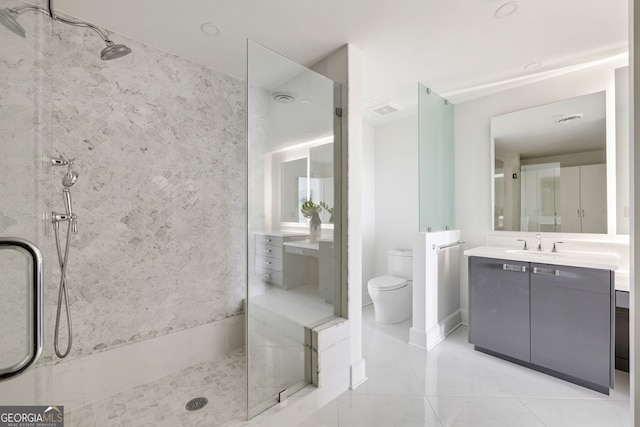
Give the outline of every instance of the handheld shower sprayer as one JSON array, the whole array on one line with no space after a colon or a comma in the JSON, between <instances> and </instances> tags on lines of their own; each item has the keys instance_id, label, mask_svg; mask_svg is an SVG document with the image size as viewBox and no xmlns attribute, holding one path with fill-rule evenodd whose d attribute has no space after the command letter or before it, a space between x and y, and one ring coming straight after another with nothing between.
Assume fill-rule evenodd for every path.
<instances>
[{"instance_id":1,"label":"handheld shower sprayer","mask_svg":"<svg viewBox=\"0 0 640 427\"><path fill-rule=\"evenodd\" d=\"M63 358L67 357L71 350L73 338L72 335L72 323L67 291L67 270L71 237L71 233L77 234L77 216L73 212L73 207L71 197L70 187L74 185L78 178L79 174L73 170L73 160L61 156L58 158L51 158L51 166L67 166L67 171L62 179L62 190L63 202L65 206L65 213L52 212L52 221L54 230L57 252L60 268L60 280L57 305L56 318L54 337L54 349L56 354L59 358ZM61 353L59 343L60 321L63 301L66 309L66 319L68 339L65 351ZM64 251L62 251L59 232L60 222L68 222L67 235Z\"/></svg>"}]
</instances>

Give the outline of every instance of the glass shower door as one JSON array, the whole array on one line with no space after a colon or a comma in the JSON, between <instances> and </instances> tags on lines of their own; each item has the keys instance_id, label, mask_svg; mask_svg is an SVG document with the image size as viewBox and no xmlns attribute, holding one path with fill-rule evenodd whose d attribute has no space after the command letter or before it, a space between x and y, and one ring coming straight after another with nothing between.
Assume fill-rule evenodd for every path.
<instances>
[{"instance_id":1,"label":"glass shower door","mask_svg":"<svg viewBox=\"0 0 640 427\"><path fill-rule=\"evenodd\" d=\"M0 76L0 143L2 154L0 161L0 342L0 373L4 373L5 380L0 381L0 405L50 405L50 369L51 354L46 348L38 360L14 377L9 373L24 362L34 359L38 350L33 334L38 333L36 314L42 309L44 329L40 334L49 337L50 320L46 302L47 288L50 277L47 263L41 274L44 279L44 309L37 300L38 291L34 253L41 252L46 260L49 249L45 214L50 196L47 161L50 145L51 77L49 46L52 25L47 17L39 13L24 13L18 19L27 36L21 37L4 26L0 26ZM0 9L15 7L17 2L0 0Z\"/></svg>"},{"instance_id":2,"label":"glass shower door","mask_svg":"<svg viewBox=\"0 0 640 427\"><path fill-rule=\"evenodd\" d=\"M338 312L334 306L339 300L337 265L340 229L340 180L339 176L340 152L340 85L253 42L248 43L248 236L247 337L248 381L248 417L252 417L281 401L312 382L310 330Z\"/></svg>"}]
</instances>

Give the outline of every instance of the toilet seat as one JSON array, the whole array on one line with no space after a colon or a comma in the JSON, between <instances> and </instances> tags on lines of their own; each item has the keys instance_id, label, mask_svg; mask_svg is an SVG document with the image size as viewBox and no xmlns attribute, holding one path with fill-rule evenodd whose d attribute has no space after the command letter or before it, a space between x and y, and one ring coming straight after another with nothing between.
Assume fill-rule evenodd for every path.
<instances>
[{"instance_id":1,"label":"toilet seat","mask_svg":"<svg viewBox=\"0 0 640 427\"><path fill-rule=\"evenodd\" d=\"M371 279L368 283L368 288L379 291L389 291L399 289L408 286L408 281L407 279L391 276L382 276Z\"/></svg>"}]
</instances>

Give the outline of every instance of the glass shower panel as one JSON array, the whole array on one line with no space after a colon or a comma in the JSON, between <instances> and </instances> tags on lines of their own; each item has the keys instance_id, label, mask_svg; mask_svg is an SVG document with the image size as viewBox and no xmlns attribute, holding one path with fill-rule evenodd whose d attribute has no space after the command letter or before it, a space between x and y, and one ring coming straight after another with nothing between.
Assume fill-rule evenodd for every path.
<instances>
[{"instance_id":1,"label":"glass shower panel","mask_svg":"<svg viewBox=\"0 0 640 427\"><path fill-rule=\"evenodd\" d=\"M50 270L47 261L50 253L48 224L45 218L50 197L49 170L46 160L50 150L51 82L50 49L51 23L47 16L39 13L23 13L15 20L25 29L26 37L21 37L4 26L0 26L0 106L0 142L2 149L0 160L0 237L24 240L36 246L44 256L44 337L51 337L49 301ZM30 323L34 295L28 275L33 269L23 251L7 245L0 253L0 369L28 354ZM4 405L38 405L55 404L50 401L50 348L45 340L45 350L38 361L18 376L0 382L0 403ZM0 9L15 7L18 2L0 0Z\"/></svg>"},{"instance_id":2,"label":"glass shower panel","mask_svg":"<svg viewBox=\"0 0 640 427\"><path fill-rule=\"evenodd\" d=\"M247 290L248 416L252 417L311 383L311 356L307 331L339 312L333 306L340 276L334 267L337 255L334 247L339 248L339 211L339 167L340 149L339 132L333 132L340 120L337 116L340 97L340 85L257 44L249 41L248 48L248 285Z\"/></svg>"},{"instance_id":3,"label":"glass shower panel","mask_svg":"<svg viewBox=\"0 0 640 427\"><path fill-rule=\"evenodd\" d=\"M421 232L446 230L455 228L454 193L454 143L453 136L454 106L419 83L419 224Z\"/></svg>"}]
</instances>

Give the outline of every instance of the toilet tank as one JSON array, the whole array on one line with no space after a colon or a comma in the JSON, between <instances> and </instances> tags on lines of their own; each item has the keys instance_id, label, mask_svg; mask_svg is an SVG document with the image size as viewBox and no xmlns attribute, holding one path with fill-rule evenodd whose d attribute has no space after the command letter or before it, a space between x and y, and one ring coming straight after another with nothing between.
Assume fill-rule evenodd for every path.
<instances>
[{"instance_id":1,"label":"toilet tank","mask_svg":"<svg viewBox=\"0 0 640 427\"><path fill-rule=\"evenodd\" d=\"M410 280L413 280L413 264L412 251L406 250L390 250L387 252L388 268L388 274L392 276L403 278Z\"/></svg>"}]
</instances>

